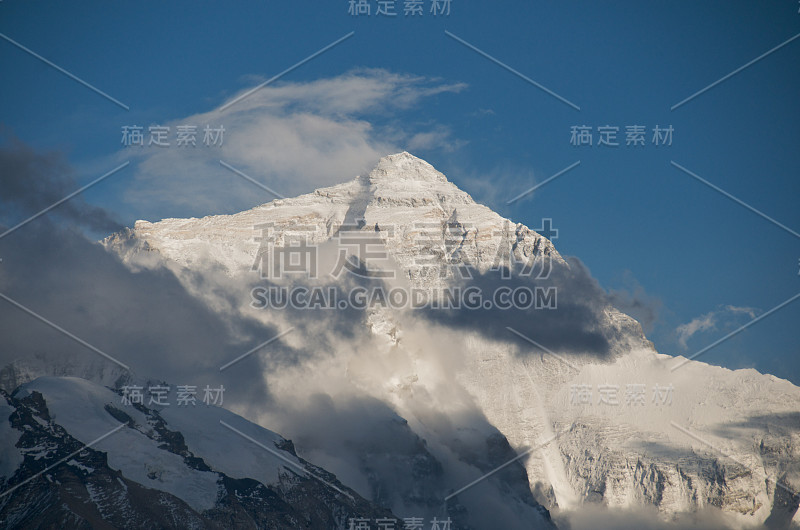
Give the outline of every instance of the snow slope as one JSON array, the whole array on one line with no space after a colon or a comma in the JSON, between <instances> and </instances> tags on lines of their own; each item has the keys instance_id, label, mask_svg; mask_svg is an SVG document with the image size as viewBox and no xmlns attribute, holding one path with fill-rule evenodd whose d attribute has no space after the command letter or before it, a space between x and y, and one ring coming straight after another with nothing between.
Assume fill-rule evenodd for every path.
<instances>
[{"instance_id":1,"label":"snow slope","mask_svg":"<svg viewBox=\"0 0 800 530\"><path fill-rule=\"evenodd\" d=\"M36 526L83 527L131 526L175 528L270 527L347 528L350 517L392 517L391 513L368 503L336 480L333 475L297 457L289 441L224 409L204 404L156 408L121 404L121 394L83 379L71 377L41 377L19 387L12 397L3 393L2 458L0 525L7 528Z\"/></svg>"}]
</instances>

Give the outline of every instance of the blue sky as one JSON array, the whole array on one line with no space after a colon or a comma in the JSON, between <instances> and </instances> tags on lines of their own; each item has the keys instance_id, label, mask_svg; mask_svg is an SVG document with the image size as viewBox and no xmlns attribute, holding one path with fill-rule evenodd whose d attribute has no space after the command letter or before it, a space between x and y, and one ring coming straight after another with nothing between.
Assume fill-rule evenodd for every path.
<instances>
[{"instance_id":1,"label":"blue sky","mask_svg":"<svg viewBox=\"0 0 800 530\"><path fill-rule=\"evenodd\" d=\"M0 32L130 107L127 111L5 40L0 40L0 118L5 132L38 149L62 151L76 170L76 185L86 183L129 159L132 165L85 193L88 201L113 211L128 226L135 220L234 212L273 199L218 165L220 157L287 196L349 179L380 155L405 148L432 163L460 187L505 216L536 229L548 217L559 231L556 248L583 260L604 287L617 292L623 308L645 322L659 352L690 355L800 292L800 239L673 166L671 160L795 231L800 231L800 131L800 38L788 43L676 109L671 107L800 33L800 5L795 1L755 2L481 2L451 1L450 15L431 16L427 0L422 17L403 17L403 0L396 1L397 17L369 16L350 17L347 0L333 0L320 5L295 2L85 2L75 3L5 0L0 3ZM800 299L704 354L701 360L734 368L753 367L800 383ZM122 148L121 126L206 124L207 120L229 129L224 151L198 145L193 151ZM216 110L237 94L268 79L351 32L353 36L222 113ZM576 105L579 111L445 34L446 30ZM571 126L593 126L595 146L570 145ZM579 160L581 164L521 200L508 205L506 201ZM597 126L619 126L618 147L597 146ZM625 147L625 126L645 125L645 146ZM673 126L672 146L651 144L653 126Z\"/></svg>"}]
</instances>

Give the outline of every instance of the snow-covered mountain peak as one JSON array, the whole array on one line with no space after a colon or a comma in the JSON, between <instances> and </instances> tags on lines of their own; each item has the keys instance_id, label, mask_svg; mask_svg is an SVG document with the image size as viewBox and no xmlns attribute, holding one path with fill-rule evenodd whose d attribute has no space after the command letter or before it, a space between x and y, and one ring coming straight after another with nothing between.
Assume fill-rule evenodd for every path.
<instances>
[{"instance_id":1,"label":"snow-covered mountain peak","mask_svg":"<svg viewBox=\"0 0 800 530\"><path fill-rule=\"evenodd\" d=\"M444 174L438 171L429 163L405 151L390 155L381 158L376 167L370 172L369 177L370 182L375 183L384 182L388 180L431 182L448 182Z\"/></svg>"},{"instance_id":2,"label":"snow-covered mountain peak","mask_svg":"<svg viewBox=\"0 0 800 530\"><path fill-rule=\"evenodd\" d=\"M406 152L385 156L369 174L359 176L350 181L296 197L281 199L236 214L184 219L164 219L158 222L138 221L128 234L111 236L105 243L113 247L121 239L132 238L182 265L193 266L200 260L210 258L222 265L229 274L249 273L259 248L257 227L272 223L277 237L276 244L283 245L283 234L300 226L314 229L304 232L310 243L319 244L334 238L342 226L360 225L363 230L378 230L386 241L389 252L411 280L417 277L415 266L421 253L428 253L432 244L443 264L449 256L437 250L448 248L448 243L454 236L445 232L459 231L458 255L483 272L491 267L504 245L512 245L520 260L539 255L552 255L558 262L562 261L551 242L523 225L510 221L483 205L475 202L470 195L456 186L430 164Z\"/></svg>"}]
</instances>

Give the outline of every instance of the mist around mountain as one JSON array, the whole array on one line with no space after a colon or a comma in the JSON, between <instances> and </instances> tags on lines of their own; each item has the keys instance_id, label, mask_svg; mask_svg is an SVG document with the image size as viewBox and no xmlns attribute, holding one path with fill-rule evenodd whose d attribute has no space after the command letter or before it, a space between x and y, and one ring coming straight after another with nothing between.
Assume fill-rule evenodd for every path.
<instances>
[{"instance_id":1,"label":"mist around mountain","mask_svg":"<svg viewBox=\"0 0 800 530\"><path fill-rule=\"evenodd\" d=\"M95 244L79 232L106 219L62 213L62 226L45 220L1 240L0 291L114 358L105 358L8 303L2 307L2 384L6 410L0 513L8 526L156 526L348 527L352 519L366 518L374 528L379 518L449 520L454 528L782 528L797 526L800 449L800 389L787 381L751 370L730 370L657 353L636 321L614 308L613 300L578 259L562 256L547 238L478 204L427 163L405 152L383 158L369 174L300 197L276 200L239 214L136 223ZM227 389L221 406L177 404L178 385ZM170 386L171 405L122 403L127 390ZM318 270L280 270L288 249L313 262ZM121 429L88 450L80 448L119 425ZM260 442L267 450L223 425L222 421ZM269 450L320 476L315 479ZM408 293L408 302L392 301L391 293Z\"/></svg>"}]
</instances>

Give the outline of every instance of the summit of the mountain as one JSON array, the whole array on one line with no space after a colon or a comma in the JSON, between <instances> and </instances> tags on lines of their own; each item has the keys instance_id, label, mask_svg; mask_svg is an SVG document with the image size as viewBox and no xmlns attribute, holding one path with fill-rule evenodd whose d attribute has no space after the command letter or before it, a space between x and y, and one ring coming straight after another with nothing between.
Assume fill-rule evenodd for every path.
<instances>
[{"instance_id":1,"label":"summit of the mountain","mask_svg":"<svg viewBox=\"0 0 800 530\"><path fill-rule=\"evenodd\" d=\"M392 182L400 181L407 182L426 182L431 183L435 182L444 183L449 182L443 173L438 171L429 163L405 151L399 153L386 156L380 159L375 168L370 172L368 177L371 182L375 183L391 181Z\"/></svg>"},{"instance_id":2,"label":"summit of the mountain","mask_svg":"<svg viewBox=\"0 0 800 530\"><path fill-rule=\"evenodd\" d=\"M549 240L522 224L513 222L478 203L428 163L406 152L383 157L371 172L344 183L292 198L281 198L236 214L184 219L167 218L158 222L138 221L128 233L111 236L105 243L126 255L127 250L120 243L132 240L184 266L196 266L198 259L209 259L233 276L249 272L258 251L261 226L269 225L280 245L286 232L302 230L309 244L323 243L334 237L342 227L355 226L378 232L389 252L410 279L426 285L440 282L420 277L417 265L421 253L429 252L432 245L445 248L448 240L458 239L457 253L482 273L497 264L496 257L509 244L519 261L547 255L560 263L564 262Z\"/></svg>"}]
</instances>

